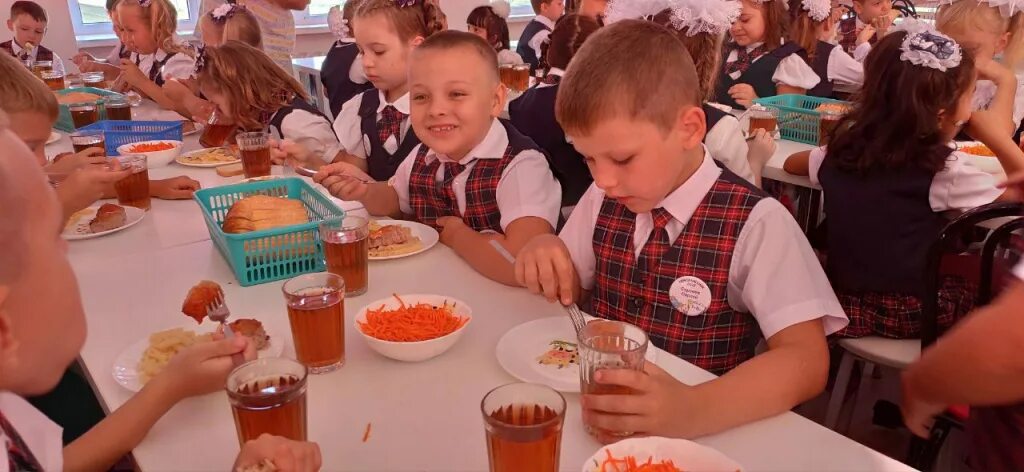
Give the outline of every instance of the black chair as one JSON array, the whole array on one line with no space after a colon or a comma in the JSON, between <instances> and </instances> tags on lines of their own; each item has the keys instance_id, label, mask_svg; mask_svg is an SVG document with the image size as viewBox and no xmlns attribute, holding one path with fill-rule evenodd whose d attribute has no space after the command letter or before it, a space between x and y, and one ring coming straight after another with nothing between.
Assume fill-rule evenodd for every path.
<instances>
[{"instance_id":1,"label":"black chair","mask_svg":"<svg viewBox=\"0 0 1024 472\"><path fill-rule=\"evenodd\" d=\"M1019 218L1024 212L1024 203L994 203L966 211L946 225L936 242L930 248L926 273L927 296L922 301L922 351L933 343L949 328L938 326L938 301L939 272L944 255L954 252L963 244L963 236L969 234L981 224L995 219L1014 218L990 233L983 244L979 268L979 291L976 301L976 307L986 304L992 299L992 286L996 255L1009 252L999 250L1008 246L1014 231L1024 228L1024 218ZM967 416L967 407L958 405L937 418L927 439L913 437L907 459L908 465L923 471L931 470L944 442L954 427L962 429Z\"/></svg>"},{"instance_id":2,"label":"black chair","mask_svg":"<svg viewBox=\"0 0 1024 472\"><path fill-rule=\"evenodd\" d=\"M892 8L900 13L900 16L907 18L918 18L917 10L914 4L911 0L894 0L892 3Z\"/></svg>"},{"instance_id":3,"label":"black chair","mask_svg":"<svg viewBox=\"0 0 1024 472\"><path fill-rule=\"evenodd\" d=\"M1018 245L1024 231L1024 218L1016 218L1002 225L992 232L986 241L982 251L981 274L978 297L978 305L987 305L1004 288L1006 281L1005 276L1020 259L1022 248ZM1014 244L1017 237L1018 244Z\"/></svg>"}]
</instances>

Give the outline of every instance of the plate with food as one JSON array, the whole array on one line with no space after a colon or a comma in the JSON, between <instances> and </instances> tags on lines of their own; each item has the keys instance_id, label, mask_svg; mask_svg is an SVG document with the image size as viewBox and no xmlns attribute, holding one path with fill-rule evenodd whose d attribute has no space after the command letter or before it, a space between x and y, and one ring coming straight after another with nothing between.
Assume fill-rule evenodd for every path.
<instances>
[{"instance_id":1,"label":"plate with food","mask_svg":"<svg viewBox=\"0 0 1024 472\"><path fill-rule=\"evenodd\" d=\"M393 220L376 220L369 223L370 232L368 242L370 260L386 260L402 258L418 254L430 249L439 242L439 234L434 228L417 222Z\"/></svg>"},{"instance_id":2,"label":"plate with food","mask_svg":"<svg viewBox=\"0 0 1024 472\"><path fill-rule=\"evenodd\" d=\"M983 143L976 141L963 141L955 143L957 151L967 154L967 162L973 166L986 172L994 174L1000 174L1004 173L1002 166L994 152Z\"/></svg>"},{"instance_id":3,"label":"plate with food","mask_svg":"<svg viewBox=\"0 0 1024 472\"><path fill-rule=\"evenodd\" d=\"M206 168L217 167L238 162L241 162L236 153L229 147L218 147L197 150L182 154L175 159L177 163L185 166Z\"/></svg>"},{"instance_id":4,"label":"plate with food","mask_svg":"<svg viewBox=\"0 0 1024 472\"><path fill-rule=\"evenodd\" d=\"M739 472L743 469L738 463L716 450L692 441L651 436L647 437L626 439L603 447L582 465L581 472L628 472L645 470L667 472L700 471L705 472Z\"/></svg>"},{"instance_id":5,"label":"plate with food","mask_svg":"<svg viewBox=\"0 0 1024 472\"><path fill-rule=\"evenodd\" d=\"M146 216L146 211L135 207L118 205L110 203L106 203L101 205L93 206L79 211L71 215L65 225L62 236L65 240L76 240L96 238L126 229L139 223Z\"/></svg>"},{"instance_id":6,"label":"plate with food","mask_svg":"<svg viewBox=\"0 0 1024 472\"><path fill-rule=\"evenodd\" d=\"M576 334L568 315L537 319L521 324L511 329L499 340L495 352L500 365L511 375L524 382L544 384L563 393L580 393L580 382L578 350ZM650 345L646 357L649 362L656 362L656 353ZM585 315L588 321L595 318Z\"/></svg>"},{"instance_id":7,"label":"plate with food","mask_svg":"<svg viewBox=\"0 0 1024 472\"><path fill-rule=\"evenodd\" d=\"M45 144L47 145L52 144L60 140L62 136L61 134L55 131L51 131L50 135L47 140Z\"/></svg>"},{"instance_id":8,"label":"plate with food","mask_svg":"<svg viewBox=\"0 0 1024 472\"><path fill-rule=\"evenodd\" d=\"M407 362L425 361L446 352L461 338L472 318L472 310L466 303L452 297L428 294L397 295L369 303L358 312L354 320L355 327L373 350L386 357Z\"/></svg>"}]
</instances>

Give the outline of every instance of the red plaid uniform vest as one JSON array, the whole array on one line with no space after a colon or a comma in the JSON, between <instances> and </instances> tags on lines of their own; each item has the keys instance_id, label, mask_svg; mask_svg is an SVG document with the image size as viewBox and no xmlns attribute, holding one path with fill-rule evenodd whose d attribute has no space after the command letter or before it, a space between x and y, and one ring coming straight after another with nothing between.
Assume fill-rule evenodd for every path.
<instances>
[{"instance_id":1,"label":"red plaid uniform vest","mask_svg":"<svg viewBox=\"0 0 1024 472\"><path fill-rule=\"evenodd\" d=\"M856 48L856 44L857 38L861 30L857 24L857 19L854 15L850 17L840 20L838 33L839 44L843 50L852 56ZM869 40L870 44L874 45L878 39L877 34Z\"/></svg>"},{"instance_id":2,"label":"red plaid uniform vest","mask_svg":"<svg viewBox=\"0 0 1024 472\"><path fill-rule=\"evenodd\" d=\"M653 344L715 374L723 374L753 356L755 348L762 335L755 319L750 314L733 311L728 302L727 289L731 262L737 239L752 209L765 195L725 169L682 231L658 262L651 268L640 267L634 253L633 237L636 214L614 200L606 198L597 219L593 241L596 258L596 282L592 311L598 317L631 323L645 330ZM675 309L668 291L676 279L688 276L696 277L708 285L711 293L711 304L703 314L689 316Z\"/></svg>"},{"instance_id":3,"label":"red plaid uniform vest","mask_svg":"<svg viewBox=\"0 0 1024 472\"><path fill-rule=\"evenodd\" d=\"M37 45L36 57L35 61L53 61L53 55L52 51L41 45ZM18 58L13 49L13 39L2 43L0 43L0 49L17 58Z\"/></svg>"},{"instance_id":4,"label":"red plaid uniform vest","mask_svg":"<svg viewBox=\"0 0 1024 472\"><path fill-rule=\"evenodd\" d=\"M500 223L501 217L496 196L499 183L506 168L521 152L537 148L534 143L519 133L507 123L502 121L507 134L509 143L500 159L478 159L467 165L470 173L465 187L466 203L465 213L461 217L467 225L476 231L491 230L499 233L503 233ZM460 216L451 179L447 178L437 182L436 175L442 163L437 158L428 163L426 159L429 149L425 146L421 146L416 156L410 176L409 187L410 203L417 221L433 226L438 218L446 216ZM455 172L451 177L453 178L462 172Z\"/></svg>"},{"instance_id":5,"label":"red plaid uniform vest","mask_svg":"<svg viewBox=\"0 0 1024 472\"><path fill-rule=\"evenodd\" d=\"M7 454L8 470L15 472L42 472L42 467L22 438L14 429L3 414L0 411L0 430L6 438L7 445L5 445Z\"/></svg>"}]
</instances>

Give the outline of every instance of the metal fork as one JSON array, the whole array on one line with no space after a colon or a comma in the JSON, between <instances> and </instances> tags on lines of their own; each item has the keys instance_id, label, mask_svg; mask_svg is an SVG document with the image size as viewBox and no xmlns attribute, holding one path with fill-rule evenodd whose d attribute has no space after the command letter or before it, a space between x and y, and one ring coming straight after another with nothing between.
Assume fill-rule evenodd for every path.
<instances>
[{"instance_id":1,"label":"metal fork","mask_svg":"<svg viewBox=\"0 0 1024 472\"><path fill-rule=\"evenodd\" d=\"M575 331L578 337L586 325L586 320L582 311L575 302L571 304L563 307L569 316ZM491 240L490 243L495 250L501 255L511 264L515 265L515 257L510 254L497 240Z\"/></svg>"},{"instance_id":2,"label":"metal fork","mask_svg":"<svg viewBox=\"0 0 1024 472\"><path fill-rule=\"evenodd\" d=\"M221 290L215 299L210 302L207 306L207 316L211 321L219 323L222 327L224 335L226 339L232 339L235 335L226 322L230 315L230 311L224 300L224 294ZM233 362L236 366L246 362L243 353L235 353L232 357Z\"/></svg>"}]
</instances>

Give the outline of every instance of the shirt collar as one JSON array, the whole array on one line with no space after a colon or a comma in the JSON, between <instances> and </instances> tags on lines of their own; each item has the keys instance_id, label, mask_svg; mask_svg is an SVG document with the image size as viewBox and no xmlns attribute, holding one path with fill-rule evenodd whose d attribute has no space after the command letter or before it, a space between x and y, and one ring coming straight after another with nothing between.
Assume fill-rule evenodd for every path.
<instances>
[{"instance_id":1,"label":"shirt collar","mask_svg":"<svg viewBox=\"0 0 1024 472\"><path fill-rule=\"evenodd\" d=\"M548 75L555 75L561 77L565 76L565 71L561 69L552 67L548 72Z\"/></svg>"},{"instance_id":2,"label":"shirt collar","mask_svg":"<svg viewBox=\"0 0 1024 472\"><path fill-rule=\"evenodd\" d=\"M554 29L555 25L554 21L542 15L537 14L534 19L534 20L540 23L548 28L552 30Z\"/></svg>"},{"instance_id":3,"label":"shirt collar","mask_svg":"<svg viewBox=\"0 0 1024 472\"><path fill-rule=\"evenodd\" d=\"M457 162L464 165L476 159L499 159L503 157L509 142L506 130L502 124L498 119L493 118L490 128L482 141L475 147L462 159ZM436 153L432 150L426 154L426 162L429 163L435 159L439 159L443 162L454 162L447 156L442 154Z\"/></svg>"},{"instance_id":4,"label":"shirt collar","mask_svg":"<svg viewBox=\"0 0 1024 472\"><path fill-rule=\"evenodd\" d=\"M355 44L356 40L353 38L348 37L344 37L339 39L340 42L346 44Z\"/></svg>"},{"instance_id":5,"label":"shirt collar","mask_svg":"<svg viewBox=\"0 0 1024 472\"><path fill-rule=\"evenodd\" d=\"M132 53L134 58L138 58L141 62L141 58L150 57L155 61L161 61L165 59L168 55L168 53L162 49L158 48L154 53L150 54L142 54L135 52Z\"/></svg>"},{"instance_id":6,"label":"shirt collar","mask_svg":"<svg viewBox=\"0 0 1024 472\"><path fill-rule=\"evenodd\" d=\"M400 112L407 116L410 114L410 98L408 92L392 103L387 103L384 91L380 90L378 91L379 97L379 103L377 111L378 114L382 113L386 106L391 105L395 107Z\"/></svg>"},{"instance_id":7,"label":"shirt collar","mask_svg":"<svg viewBox=\"0 0 1024 472\"><path fill-rule=\"evenodd\" d=\"M24 49L17 41L17 40L12 39L11 44L12 42L12 49L16 56L17 55L23 51Z\"/></svg>"},{"instance_id":8,"label":"shirt collar","mask_svg":"<svg viewBox=\"0 0 1024 472\"><path fill-rule=\"evenodd\" d=\"M656 206L666 209L676 220L684 223L689 221L695 211L704 199L722 172L709 155L706 148L704 148L702 163L694 173L676 189L666 196L664 200Z\"/></svg>"}]
</instances>

